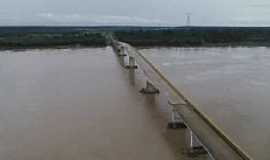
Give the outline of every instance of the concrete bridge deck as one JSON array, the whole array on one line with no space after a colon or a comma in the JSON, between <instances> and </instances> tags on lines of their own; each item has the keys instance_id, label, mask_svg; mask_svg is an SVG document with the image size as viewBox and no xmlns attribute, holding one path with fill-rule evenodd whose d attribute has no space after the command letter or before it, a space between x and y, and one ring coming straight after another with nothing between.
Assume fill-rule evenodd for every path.
<instances>
[{"instance_id":1,"label":"concrete bridge deck","mask_svg":"<svg viewBox=\"0 0 270 160\"><path fill-rule=\"evenodd\" d=\"M228 159L240 159L251 160L252 158L237 144L218 126L212 120L209 116L199 110L196 105L194 105L190 98L185 96L157 69L153 63L152 63L144 56L134 48L128 44L117 41L112 38L111 44L114 49L115 53L119 56L120 64L127 65L123 61L126 54L129 58L129 65L134 66L134 62L135 58L139 67L143 72L143 74L147 77L147 81L150 81L149 90L151 92L155 92L156 88L160 91L160 89L167 94L165 95L169 100L170 105L173 106L174 110L180 115L182 123L187 126L187 130L191 132L188 139L191 139L190 143L191 151L198 147L206 150L213 159L227 160ZM130 75L134 75L134 71L130 70Z\"/></svg>"},{"instance_id":2,"label":"concrete bridge deck","mask_svg":"<svg viewBox=\"0 0 270 160\"><path fill-rule=\"evenodd\" d=\"M102 160L169 160L208 159L205 157L189 158L186 153L183 130L173 131L166 129L167 122L166 111L162 111L162 100L153 101L150 97L146 97L138 93L139 86L129 85L128 76L118 62L114 54L110 48L98 49L89 49L37 50L28 50L15 53L11 51L2 52L0 56L1 71L0 98L1 102L0 111L0 159L7 160L35 160L39 159L50 160L70 160L79 159Z\"/></svg>"}]
</instances>

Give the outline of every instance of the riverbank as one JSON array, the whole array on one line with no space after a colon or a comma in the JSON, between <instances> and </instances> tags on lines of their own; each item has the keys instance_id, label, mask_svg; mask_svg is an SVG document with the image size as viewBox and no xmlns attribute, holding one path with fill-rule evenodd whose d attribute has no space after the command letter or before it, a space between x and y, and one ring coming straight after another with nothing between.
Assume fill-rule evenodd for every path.
<instances>
[{"instance_id":1,"label":"riverbank","mask_svg":"<svg viewBox=\"0 0 270 160\"><path fill-rule=\"evenodd\" d=\"M8 33L4 33L0 34L0 49L10 49L39 48L56 48L71 47L82 46L101 47L106 46L106 42L104 38L101 33L83 31L79 31L75 32L69 32L68 33L64 32L53 33L47 32L34 32L26 33L28 32Z\"/></svg>"},{"instance_id":2,"label":"riverbank","mask_svg":"<svg viewBox=\"0 0 270 160\"><path fill-rule=\"evenodd\" d=\"M270 46L270 28L264 27L217 27L181 27L177 28L171 28L155 30L149 30L145 31L143 30L123 31L119 31L115 33L115 37L122 41L132 44L134 46L159 46L190 47L215 47L238 46L245 46L249 47L258 46Z\"/></svg>"},{"instance_id":3,"label":"riverbank","mask_svg":"<svg viewBox=\"0 0 270 160\"><path fill-rule=\"evenodd\" d=\"M118 39L138 47L151 47L155 46L164 47L226 47L230 46L234 47L241 46L251 47L258 46L270 46L270 28L266 27L132 27L125 26L121 27L0 27L0 50L7 49L17 49L40 48L53 48L78 47L76 46L85 47L102 47L107 45L104 36L105 33L111 33Z\"/></svg>"}]
</instances>

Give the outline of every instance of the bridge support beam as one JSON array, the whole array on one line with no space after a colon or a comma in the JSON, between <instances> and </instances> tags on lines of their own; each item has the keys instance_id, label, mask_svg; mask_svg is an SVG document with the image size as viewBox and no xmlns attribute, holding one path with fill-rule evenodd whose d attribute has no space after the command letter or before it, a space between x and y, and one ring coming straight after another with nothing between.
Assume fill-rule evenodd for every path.
<instances>
[{"instance_id":1,"label":"bridge support beam","mask_svg":"<svg viewBox=\"0 0 270 160\"><path fill-rule=\"evenodd\" d=\"M112 47L116 55L118 56L120 64L123 66L125 66L125 58L127 55L125 53L125 48L123 46L116 42L112 41Z\"/></svg>"},{"instance_id":2,"label":"bridge support beam","mask_svg":"<svg viewBox=\"0 0 270 160\"><path fill-rule=\"evenodd\" d=\"M151 94L149 95L159 94L160 93L159 89L156 88L151 82L147 81L146 83L146 87L140 90L140 93L145 94Z\"/></svg>"},{"instance_id":3,"label":"bridge support beam","mask_svg":"<svg viewBox=\"0 0 270 160\"><path fill-rule=\"evenodd\" d=\"M119 45L118 48L118 56L120 57L124 57L128 55L126 54L125 53L125 48L123 46Z\"/></svg>"},{"instance_id":4,"label":"bridge support beam","mask_svg":"<svg viewBox=\"0 0 270 160\"><path fill-rule=\"evenodd\" d=\"M171 102L173 101L169 100L168 103L171 107L171 111L170 120L167 127L169 128L167 129L186 129L187 127L184 122L180 115L178 114L177 107L183 107L186 105L184 104L180 104L176 103L178 104Z\"/></svg>"},{"instance_id":5,"label":"bridge support beam","mask_svg":"<svg viewBox=\"0 0 270 160\"><path fill-rule=\"evenodd\" d=\"M125 48L123 46L119 45L118 45L117 49L118 47L117 51L118 49L117 54L117 55L119 58L120 63L124 68L125 66L125 56L126 58L127 54L125 54Z\"/></svg>"},{"instance_id":6,"label":"bridge support beam","mask_svg":"<svg viewBox=\"0 0 270 160\"><path fill-rule=\"evenodd\" d=\"M133 84L134 86L135 82L135 70L139 67L136 65L135 58L131 56L129 56L129 65L126 66L126 67L129 71L129 76L131 84Z\"/></svg>"},{"instance_id":7,"label":"bridge support beam","mask_svg":"<svg viewBox=\"0 0 270 160\"><path fill-rule=\"evenodd\" d=\"M139 67L136 65L135 58L131 56L129 56L129 65L128 65L125 67L131 71L133 71Z\"/></svg>"},{"instance_id":8,"label":"bridge support beam","mask_svg":"<svg viewBox=\"0 0 270 160\"><path fill-rule=\"evenodd\" d=\"M186 134L186 139L188 146L188 155L192 156L196 156L202 154L209 153L209 158L214 159L220 159L224 160L231 159L243 159L247 160L252 159L240 146L234 144L232 140L225 135L214 123L210 121L206 115L199 110L179 91L177 89L171 82L167 80L165 76L161 74L157 68L144 56L137 51L132 49L132 47L123 43L113 40L113 37L107 36L112 39L112 46L116 54L121 51L116 51L118 47L122 44L126 47L125 49L129 51L135 55L138 63L143 65L140 68L149 79L151 79L153 74L158 83L163 84L167 88L168 96L173 96L177 99L181 100L182 99L187 106L185 107L177 106L180 104L174 104L177 108L178 113L183 119L188 128L185 130ZM142 93L149 94L158 94L159 90L151 83L147 80L146 87L141 90ZM156 96L149 95L151 96L146 96L147 103L149 102L154 105ZM171 121L174 122L180 122L180 120L176 118L175 109L172 110ZM211 139L207 137L211 134ZM143 69L146 64L147 68ZM120 54L124 57L126 55Z\"/></svg>"},{"instance_id":9,"label":"bridge support beam","mask_svg":"<svg viewBox=\"0 0 270 160\"><path fill-rule=\"evenodd\" d=\"M188 150L188 155L192 157L197 156L203 154L207 154L207 152L204 148L202 144L194 133L189 129L188 129L186 133L187 138Z\"/></svg>"}]
</instances>

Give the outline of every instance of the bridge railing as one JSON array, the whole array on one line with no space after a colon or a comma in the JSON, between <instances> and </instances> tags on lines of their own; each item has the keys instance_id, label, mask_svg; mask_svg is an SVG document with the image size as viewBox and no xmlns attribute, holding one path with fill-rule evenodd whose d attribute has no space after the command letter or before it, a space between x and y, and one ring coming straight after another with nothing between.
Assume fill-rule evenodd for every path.
<instances>
[{"instance_id":1,"label":"bridge railing","mask_svg":"<svg viewBox=\"0 0 270 160\"><path fill-rule=\"evenodd\" d=\"M124 61L124 57L127 56L129 57L129 63L130 74L135 74L134 69L138 68L142 70L145 75L148 79L146 88L149 93L159 93L159 88L163 88L169 95L169 103L173 108L172 112L178 114L190 133L189 140L191 150L193 151L201 147L214 159L221 160L252 160L252 158L238 145L228 136L223 132L223 130L216 125L211 118L210 118L193 104L188 97L183 94L162 74L158 68L141 53L135 48L126 43L120 42L113 39L111 35L108 38L113 49L115 53L119 56L121 64L125 67ZM175 116L173 116L173 120L175 120Z\"/></svg>"}]
</instances>

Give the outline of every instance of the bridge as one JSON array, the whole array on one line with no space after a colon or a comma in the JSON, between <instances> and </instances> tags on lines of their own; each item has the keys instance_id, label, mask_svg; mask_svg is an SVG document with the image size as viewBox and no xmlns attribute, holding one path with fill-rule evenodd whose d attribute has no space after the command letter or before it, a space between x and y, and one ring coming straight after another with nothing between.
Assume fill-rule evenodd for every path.
<instances>
[{"instance_id":1,"label":"bridge","mask_svg":"<svg viewBox=\"0 0 270 160\"><path fill-rule=\"evenodd\" d=\"M215 124L213 120L200 110L196 106L185 94L181 92L162 74L158 68L141 53L137 49L126 43L115 40L112 35L107 35L108 44L110 44L118 58L120 65L128 70L129 77L132 84L135 84L137 71L135 70L140 70L146 77L145 87L140 92L143 94L154 97L161 93L165 93L168 102L168 106L171 110L171 120L168 124L168 127L172 129L182 129L187 130L188 135L186 139L188 143L189 152L193 154L200 154L207 153L212 159L221 160L253 160L243 149L227 136L219 126Z\"/></svg>"},{"instance_id":2,"label":"bridge","mask_svg":"<svg viewBox=\"0 0 270 160\"><path fill-rule=\"evenodd\" d=\"M130 45L107 36L108 41L111 47L101 48L57 49L25 50L16 52L10 51L1 51L1 82L0 99L2 103L0 110L1 125L0 158L5 160L22 159L33 160L40 159L61 160L86 159L97 160L104 159L108 160L123 159L135 160L139 159L156 160L175 160L179 159L194 160L216 159L221 160L251 160L255 157L249 156L244 149L233 141L209 116L200 110L200 106L192 101L191 97L175 86L158 66L138 50ZM265 152L268 157L266 148L259 153ZM257 159L270 159L266 157Z\"/></svg>"}]
</instances>

